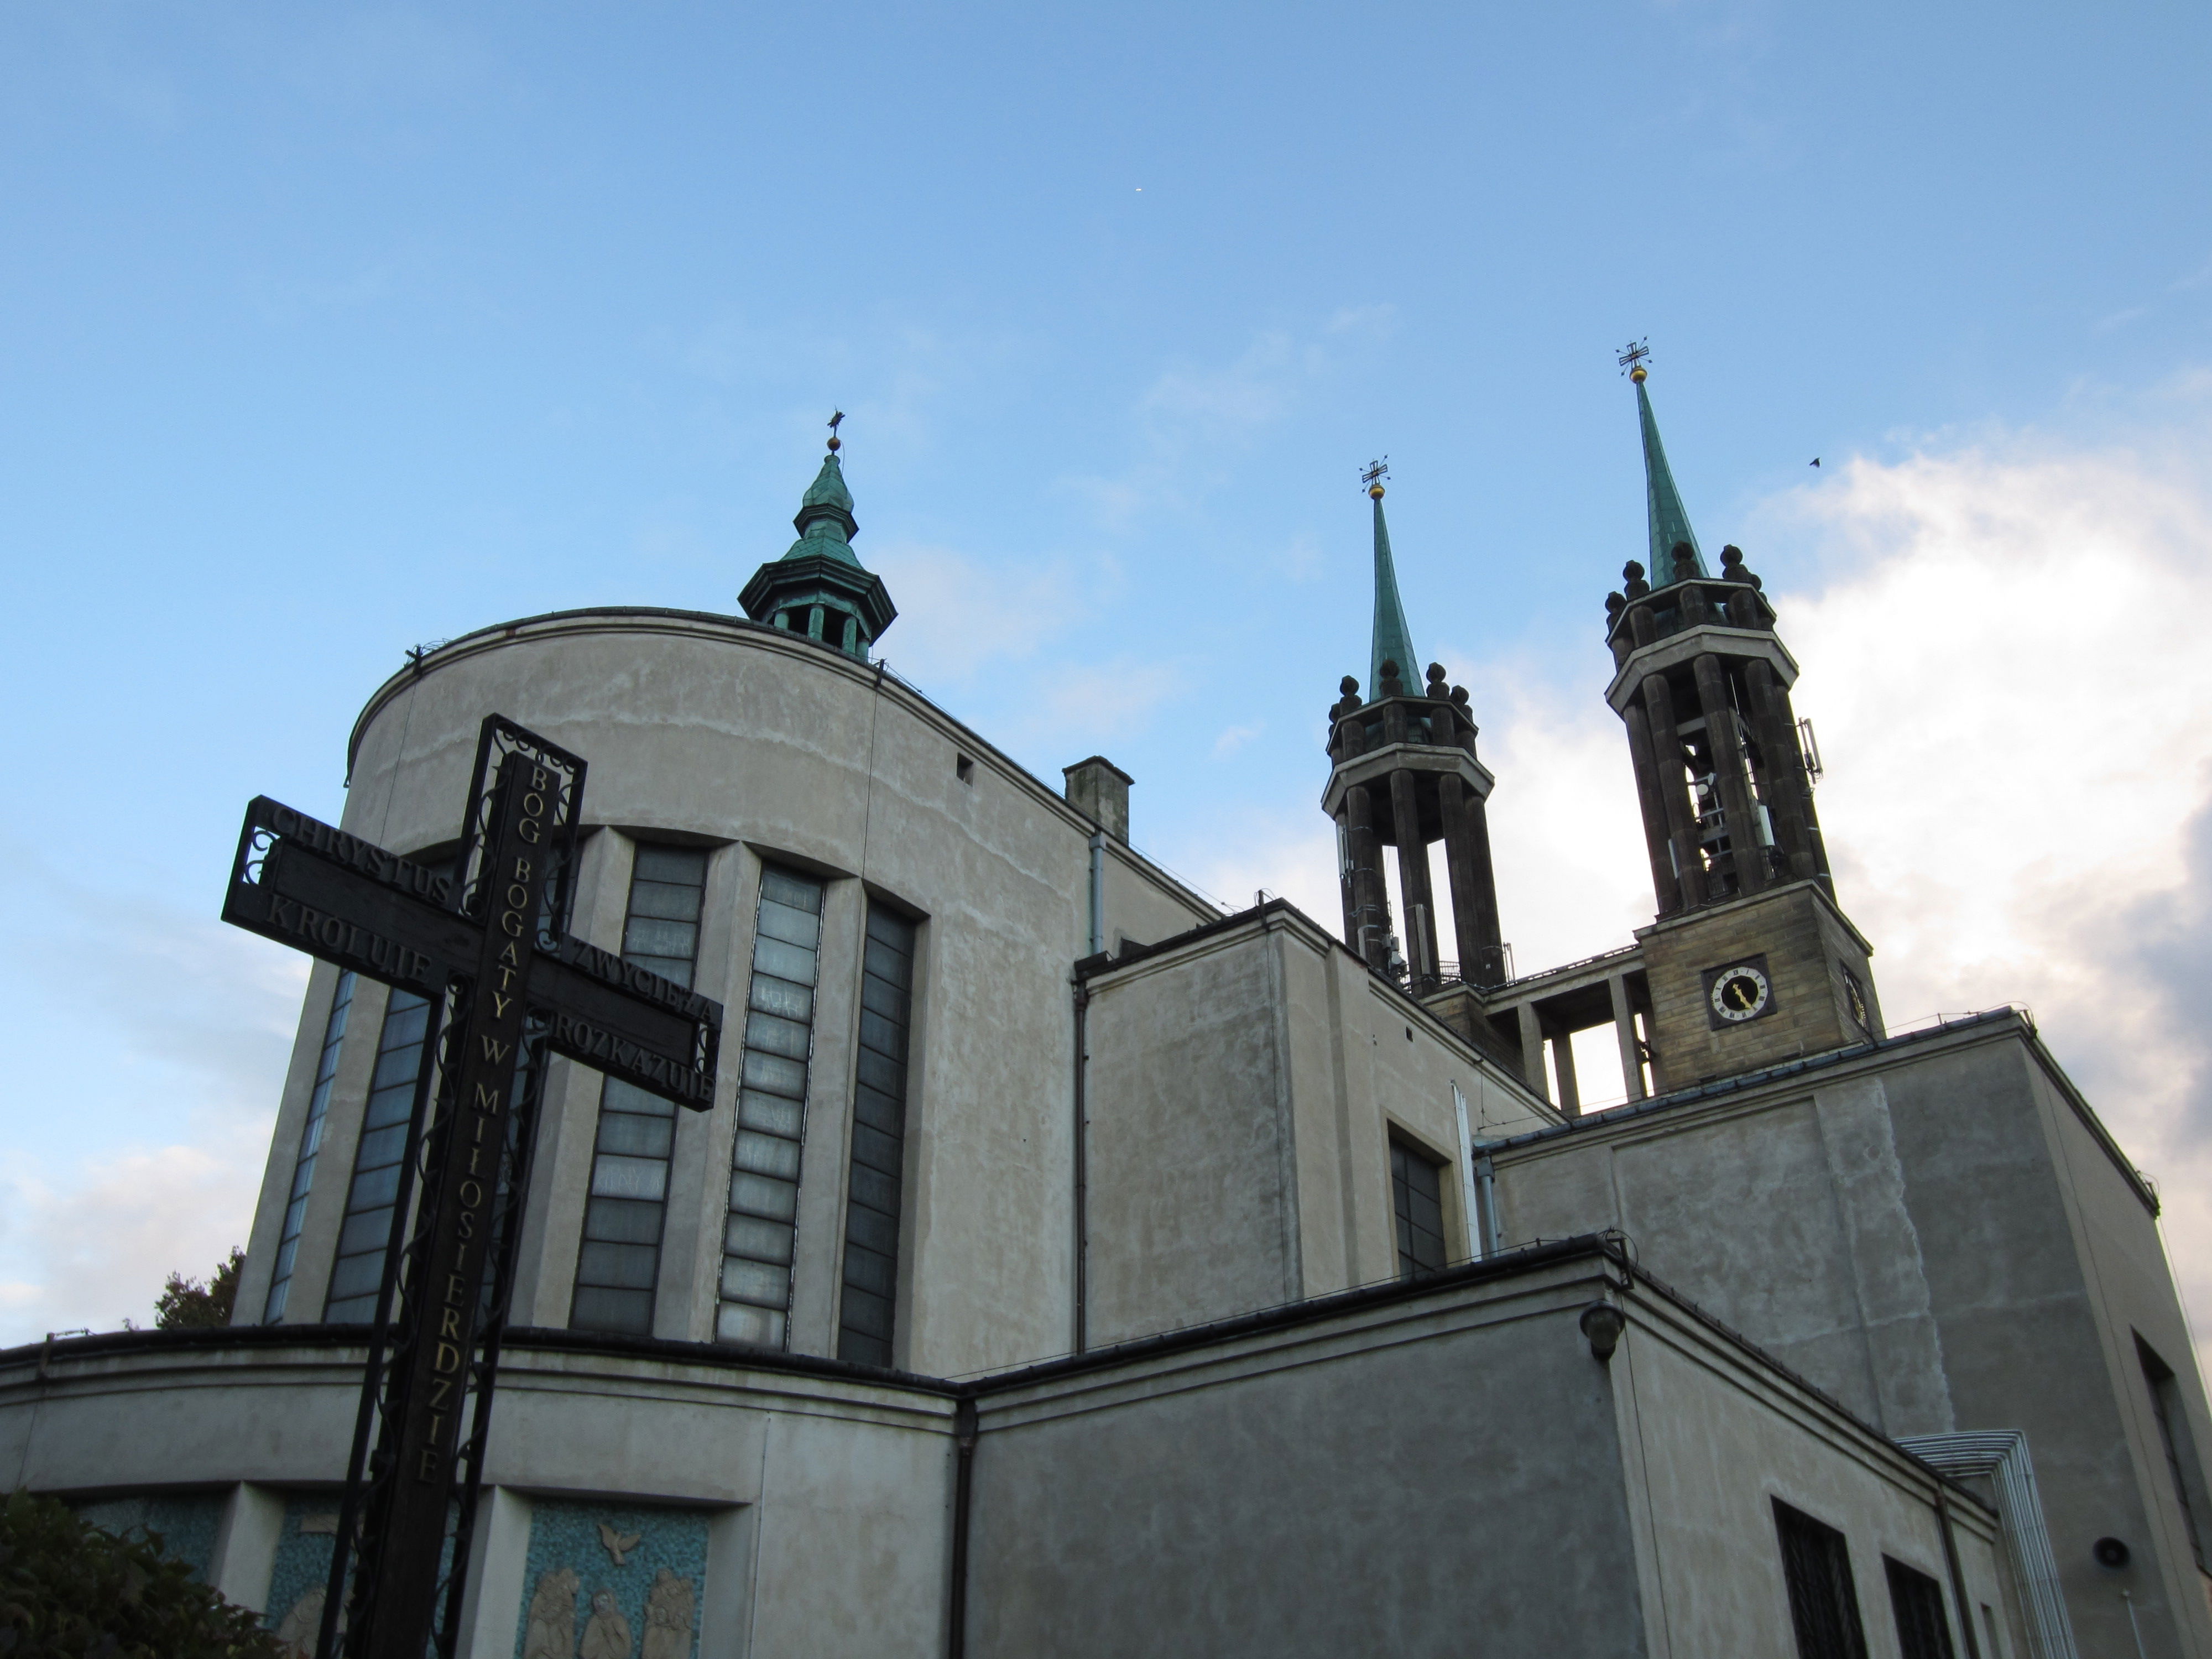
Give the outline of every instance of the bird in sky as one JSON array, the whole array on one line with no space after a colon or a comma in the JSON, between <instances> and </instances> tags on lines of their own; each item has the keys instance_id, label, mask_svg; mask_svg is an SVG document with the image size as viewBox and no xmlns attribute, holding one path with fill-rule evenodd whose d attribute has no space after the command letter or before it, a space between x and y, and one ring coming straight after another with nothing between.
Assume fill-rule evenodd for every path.
<instances>
[{"instance_id":1,"label":"bird in sky","mask_svg":"<svg viewBox=\"0 0 2212 1659\"><path fill-rule=\"evenodd\" d=\"M1812 466L1817 468L1821 465L1820 457L1815 456L1809 464Z\"/></svg>"}]
</instances>

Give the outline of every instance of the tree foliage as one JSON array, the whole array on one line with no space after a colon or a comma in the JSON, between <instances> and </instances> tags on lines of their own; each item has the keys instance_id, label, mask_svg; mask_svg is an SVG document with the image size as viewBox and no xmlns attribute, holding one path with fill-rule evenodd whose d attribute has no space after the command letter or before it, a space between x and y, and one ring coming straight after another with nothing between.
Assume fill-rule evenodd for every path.
<instances>
[{"instance_id":1,"label":"tree foliage","mask_svg":"<svg viewBox=\"0 0 2212 1659\"><path fill-rule=\"evenodd\" d=\"M61 1501L18 1489L0 1504L0 1656L15 1659L281 1659L280 1650L253 1613L228 1603L216 1590L193 1580L185 1564L163 1558L161 1536L136 1528L121 1538L85 1522Z\"/></svg>"},{"instance_id":2,"label":"tree foliage","mask_svg":"<svg viewBox=\"0 0 2212 1659\"><path fill-rule=\"evenodd\" d=\"M244 1260L242 1249L234 1246L227 1261L218 1267L206 1285L173 1272L156 1304L156 1329L198 1328L223 1327L230 1324Z\"/></svg>"}]
</instances>

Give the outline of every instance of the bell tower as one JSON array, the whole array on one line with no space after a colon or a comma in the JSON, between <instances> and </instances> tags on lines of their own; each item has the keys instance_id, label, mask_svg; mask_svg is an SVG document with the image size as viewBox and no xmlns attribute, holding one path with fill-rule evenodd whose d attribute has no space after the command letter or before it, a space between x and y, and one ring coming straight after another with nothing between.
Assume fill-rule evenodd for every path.
<instances>
[{"instance_id":1,"label":"bell tower","mask_svg":"<svg viewBox=\"0 0 2212 1659\"><path fill-rule=\"evenodd\" d=\"M1369 697L1361 698L1358 678L1346 675L1330 714L1331 777L1322 804L1337 824L1346 941L1377 972L1407 978L1415 996L1433 993L1444 982L1427 848L1442 840L1454 912L1460 978L1490 987L1506 978L1485 805L1495 780L1475 757L1476 733L1465 688L1448 687L1443 665L1430 664L1425 687L1407 678L1416 659L1396 581L1382 501L1387 466L1377 461L1363 474L1373 513L1375 597ZM1406 932L1402 951L1393 929L1381 854L1385 846L1396 848Z\"/></svg>"},{"instance_id":2,"label":"bell tower","mask_svg":"<svg viewBox=\"0 0 2212 1659\"><path fill-rule=\"evenodd\" d=\"M1865 940L1838 908L1790 692L1800 671L1776 630L1776 613L1736 546L1723 547L1718 576L1709 573L1671 473L1650 399L1641 346L1622 356L1635 387L1645 465L1650 568L1630 560L1624 589L1607 596L1607 640L1617 670L1606 695L1627 731L1658 914L1653 927L1638 932L1652 998L1652 1066L1662 1091L1878 1036L1881 1030Z\"/></svg>"}]
</instances>

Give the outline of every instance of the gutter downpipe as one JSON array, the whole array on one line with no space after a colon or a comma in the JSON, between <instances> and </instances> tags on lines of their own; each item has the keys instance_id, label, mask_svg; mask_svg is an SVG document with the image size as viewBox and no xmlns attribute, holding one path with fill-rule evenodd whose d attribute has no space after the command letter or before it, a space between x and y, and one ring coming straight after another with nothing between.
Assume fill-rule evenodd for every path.
<instances>
[{"instance_id":1,"label":"gutter downpipe","mask_svg":"<svg viewBox=\"0 0 2212 1659\"><path fill-rule=\"evenodd\" d=\"M1087 1350L1087 1108L1085 1094L1088 988L1079 972L1073 987L1074 1045L1073 1079L1073 1228L1074 1231L1073 1352L1080 1355Z\"/></svg>"},{"instance_id":2,"label":"gutter downpipe","mask_svg":"<svg viewBox=\"0 0 2212 1659\"><path fill-rule=\"evenodd\" d=\"M948 1599L947 1659L964 1659L969 1522L972 1489L972 1464L978 1433L976 1405L972 1396L963 1396L956 1404L954 1431L956 1447L956 1479L952 1525L951 1579Z\"/></svg>"},{"instance_id":3,"label":"gutter downpipe","mask_svg":"<svg viewBox=\"0 0 2212 1659\"><path fill-rule=\"evenodd\" d=\"M1940 1477L1936 1493L1936 1507L1958 1620L1964 1637L1967 1659L1981 1659L1980 1649L1966 1588L1953 1531L1953 1523L1947 1495Z\"/></svg>"},{"instance_id":4,"label":"gutter downpipe","mask_svg":"<svg viewBox=\"0 0 2212 1659\"><path fill-rule=\"evenodd\" d=\"M1073 1103L1073 1224L1074 1231L1073 1352L1087 1352L1087 1113L1086 1091L1088 986L1079 971L1073 988L1074 1041ZM1095 957L1103 952L1105 833L1095 829L1089 839L1090 862L1088 956Z\"/></svg>"}]
</instances>

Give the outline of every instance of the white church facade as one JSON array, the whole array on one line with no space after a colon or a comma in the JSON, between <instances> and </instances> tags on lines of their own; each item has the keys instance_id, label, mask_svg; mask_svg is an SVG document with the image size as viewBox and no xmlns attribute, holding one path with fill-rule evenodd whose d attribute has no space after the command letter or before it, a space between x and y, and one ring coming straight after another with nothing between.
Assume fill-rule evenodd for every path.
<instances>
[{"instance_id":1,"label":"white church facade","mask_svg":"<svg viewBox=\"0 0 2212 1659\"><path fill-rule=\"evenodd\" d=\"M882 667L871 649L896 612L852 551L853 504L833 452L799 510L798 542L747 584L743 616L610 607L495 623L422 655L372 695L350 736L344 830L431 867L453 856L480 723L496 711L587 759L591 781L571 930L726 1006L720 1085L709 1110L689 1112L562 1058L546 1062L459 1650L479 1659L1099 1655L1870 1656L1985 1659L2212 1654L2212 1421L2156 1225L2157 1199L2021 1014L2008 1008L1895 1036L1883 1028L1872 954L1834 892L1788 692L1797 668L1736 549L1711 574L1675 495L1639 373L1653 556L1607 603L1614 681L1650 851L1656 916L1632 943L1577 964L1516 975L1499 938L1483 765L1465 692L1418 680L1376 484L1376 635L1368 679L1329 709L1326 793L1341 843L1341 925L1275 901L1229 915L1130 847L1130 780L1095 756L1049 787ZM210 1582L310 1654L429 1009L322 963L312 973L230 1328L82 1336L0 1353L0 1469L111 1522L150 1523ZM1617 1033L1630 1102L1583 1113L1569 1038L1597 1025ZM1430 846L1440 842L1454 937L1440 939Z\"/></svg>"}]
</instances>

